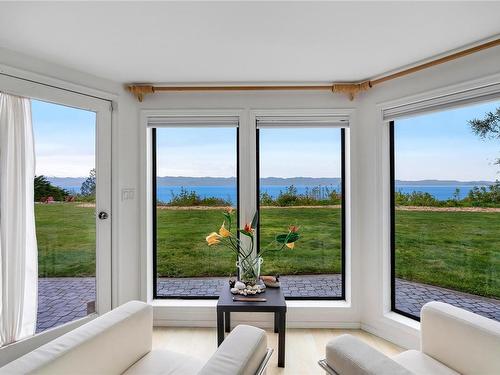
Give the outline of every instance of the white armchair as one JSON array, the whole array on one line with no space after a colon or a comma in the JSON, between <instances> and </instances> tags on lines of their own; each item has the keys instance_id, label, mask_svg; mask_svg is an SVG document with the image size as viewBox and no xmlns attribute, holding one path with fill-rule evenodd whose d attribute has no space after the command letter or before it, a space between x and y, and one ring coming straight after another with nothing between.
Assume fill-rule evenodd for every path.
<instances>
[{"instance_id":1,"label":"white armchair","mask_svg":"<svg viewBox=\"0 0 500 375\"><path fill-rule=\"evenodd\" d=\"M500 374L500 323L459 308L440 302L430 302L423 306L421 313L421 350L409 350L390 358L370 346L350 335L342 335L328 343L326 349L326 359L319 361L320 366L329 374L344 375L409 375L413 374L422 375L449 375L454 374L473 375L491 375Z\"/></svg>"},{"instance_id":2,"label":"white armchair","mask_svg":"<svg viewBox=\"0 0 500 375\"><path fill-rule=\"evenodd\" d=\"M166 350L152 350L152 326L153 320L152 307L142 302L131 301L65 334L1 368L0 374L48 374L52 375L67 374L109 374L146 375L144 374L199 375L262 375L273 351L267 347L267 335L262 329L244 325L239 325L231 332L207 363L186 355Z\"/></svg>"}]
</instances>

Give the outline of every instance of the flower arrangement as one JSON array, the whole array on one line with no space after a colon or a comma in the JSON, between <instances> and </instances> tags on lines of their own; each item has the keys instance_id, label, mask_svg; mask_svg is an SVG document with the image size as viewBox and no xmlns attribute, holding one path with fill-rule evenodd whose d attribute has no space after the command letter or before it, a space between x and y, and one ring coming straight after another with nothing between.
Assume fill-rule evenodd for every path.
<instances>
[{"instance_id":1,"label":"flower arrangement","mask_svg":"<svg viewBox=\"0 0 500 375\"><path fill-rule=\"evenodd\" d=\"M232 216L234 212L234 208L230 207L223 212L224 220L218 232L212 232L205 238L209 246L222 245L235 252L237 259L236 265L239 269L239 277L241 281L248 285L254 285L258 283L260 276L260 267L263 260L262 256L267 252L272 251L281 251L287 248L293 249L296 241L300 239L299 227L293 225L289 226L287 233L283 233L276 235L273 241L265 247L260 249L259 255L255 249L255 229L258 223L258 214L256 212L251 223L247 223L243 228L238 228L233 232L233 221ZM240 239L237 233L245 236L246 240Z\"/></svg>"}]
</instances>

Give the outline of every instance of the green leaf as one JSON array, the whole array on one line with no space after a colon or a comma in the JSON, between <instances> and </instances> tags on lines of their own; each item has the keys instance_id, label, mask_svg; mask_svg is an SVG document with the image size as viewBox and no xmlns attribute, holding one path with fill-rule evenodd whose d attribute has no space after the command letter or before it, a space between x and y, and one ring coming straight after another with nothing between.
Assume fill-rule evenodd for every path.
<instances>
[{"instance_id":1,"label":"green leaf","mask_svg":"<svg viewBox=\"0 0 500 375\"><path fill-rule=\"evenodd\" d=\"M284 244L286 240L286 243L292 243L297 241L300 237L301 236L297 233L289 233L287 234L281 234L276 236L275 238L276 242L283 244Z\"/></svg>"},{"instance_id":2,"label":"green leaf","mask_svg":"<svg viewBox=\"0 0 500 375\"><path fill-rule=\"evenodd\" d=\"M252 220L251 225L252 228L257 228L258 220L259 218L258 211L256 211Z\"/></svg>"},{"instance_id":3,"label":"green leaf","mask_svg":"<svg viewBox=\"0 0 500 375\"><path fill-rule=\"evenodd\" d=\"M253 238L253 232L247 231L246 231L243 229L238 229L238 233L239 232L249 237Z\"/></svg>"}]
</instances>

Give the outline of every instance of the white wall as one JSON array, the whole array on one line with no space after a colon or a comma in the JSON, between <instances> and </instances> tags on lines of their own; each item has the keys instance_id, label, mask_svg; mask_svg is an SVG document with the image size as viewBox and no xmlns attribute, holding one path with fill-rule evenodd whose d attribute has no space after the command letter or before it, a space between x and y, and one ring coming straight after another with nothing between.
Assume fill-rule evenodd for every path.
<instances>
[{"instance_id":1,"label":"white wall","mask_svg":"<svg viewBox=\"0 0 500 375\"><path fill-rule=\"evenodd\" d=\"M256 109L283 108L352 108L356 110L351 126L352 230L352 304L347 311L334 306L309 309L306 304L302 307L297 305L289 317L298 323L309 321L309 326L313 325L316 316L318 324L333 326L351 323L361 323L364 328L407 347L418 347L418 324L403 317L392 318L387 312L388 275L381 270L388 270L387 245L388 226L386 213L388 198L386 171L388 159L386 146L387 126L380 121L380 110L377 104L500 72L500 48L493 49L378 86L351 102L341 96L328 93L256 93L199 93L159 94L146 97L144 102L140 104L126 92L120 84L0 49L1 71L15 72L8 66L62 80L61 85L72 86L91 92L96 89L103 95L108 95L116 104L113 120L113 221L114 231L113 254L114 306L140 297L141 258L145 251L141 238L141 227L139 195L141 184L141 160L139 112L144 109L215 108L252 108ZM215 320L212 307L197 309L185 307L158 309L155 315L159 323L188 325L189 315L196 321L208 325ZM136 200L120 202L120 191L123 187L136 189ZM264 318L261 323L266 326L268 322Z\"/></svg>"}]
</instances>

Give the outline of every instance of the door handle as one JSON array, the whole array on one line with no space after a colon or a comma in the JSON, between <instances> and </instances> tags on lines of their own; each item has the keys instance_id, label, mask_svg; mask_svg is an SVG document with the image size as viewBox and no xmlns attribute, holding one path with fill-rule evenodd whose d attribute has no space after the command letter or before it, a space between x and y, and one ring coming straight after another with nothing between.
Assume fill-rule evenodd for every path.
<instances>
[{"instance_id":1,"label":"door handle","mask_svg":"<svg viewBox=\"0 0 500 375\"><path fill-rule=\"evenodd\" d=\"M99 211L98 217L100 220L104 220L108 219L109 215L107 212L103 211L101 211L100 213Z\"/></svg>"}]
</instances>

